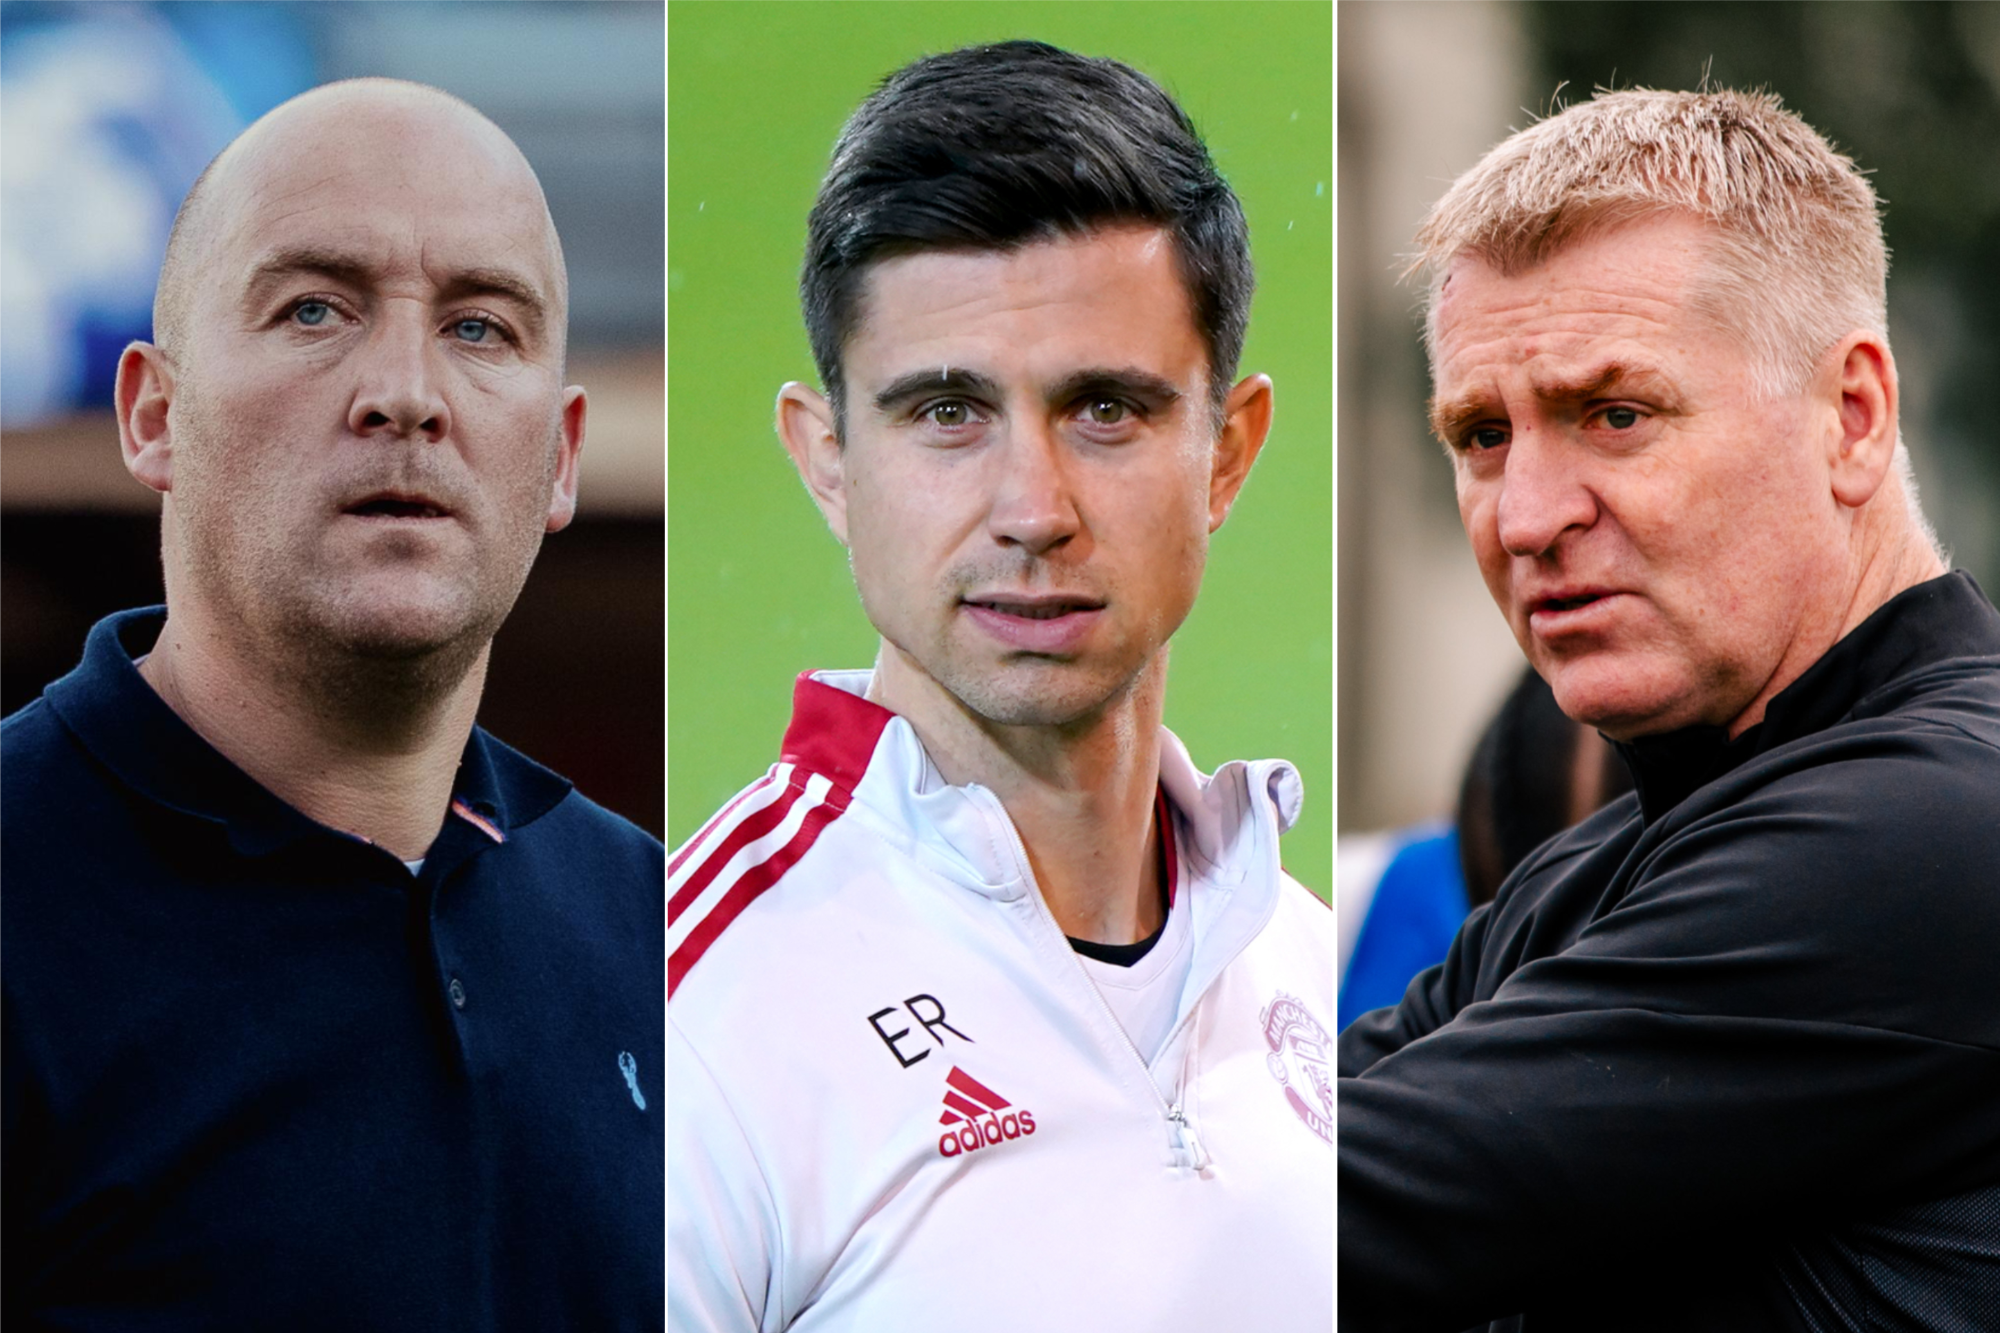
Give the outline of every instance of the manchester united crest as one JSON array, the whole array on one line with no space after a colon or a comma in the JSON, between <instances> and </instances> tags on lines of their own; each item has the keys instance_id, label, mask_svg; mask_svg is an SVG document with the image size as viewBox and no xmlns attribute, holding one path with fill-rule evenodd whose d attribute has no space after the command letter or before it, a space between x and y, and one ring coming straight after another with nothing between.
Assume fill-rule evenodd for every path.
<instances>
[{"instance_id":1,"label":"manchester united crest","mask_svg":"<svg viewBox=\"0 0 2000 1333\"><path fill-rule=\"evenodd\" d=\"M1298 999L1282 992L1258 1016L1271 1052L1266 1057L1267 1068L1282 1085L1287 1102L1310 1129L1330 1145L1333 1140L1334 1085L1329 1070L1328 1047L1331 1041L1325 1028Z\"/></svg>"}]
</instances>

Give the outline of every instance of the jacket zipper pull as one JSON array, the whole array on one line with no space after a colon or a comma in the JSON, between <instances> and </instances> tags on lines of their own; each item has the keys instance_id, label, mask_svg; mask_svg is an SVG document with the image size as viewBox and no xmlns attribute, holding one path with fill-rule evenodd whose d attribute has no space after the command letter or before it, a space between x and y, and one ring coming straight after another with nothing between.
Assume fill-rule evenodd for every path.
<instances>
[{"instance_id":1,"label":"jacket zipper pull","mask_svg":"<svg viewBox=\"0 0 2000 1333\"><path fill-rule=\"evenodd\" d=\"M1205 1152L1196 1133L1181 1107L1174 1105L1168 1108L1167 1117L1173 1127L1175 1151L1178 1159L1177 1164L1198 1171L1205 1169L1210 1161Z\"/></svg>"}]
</instances>

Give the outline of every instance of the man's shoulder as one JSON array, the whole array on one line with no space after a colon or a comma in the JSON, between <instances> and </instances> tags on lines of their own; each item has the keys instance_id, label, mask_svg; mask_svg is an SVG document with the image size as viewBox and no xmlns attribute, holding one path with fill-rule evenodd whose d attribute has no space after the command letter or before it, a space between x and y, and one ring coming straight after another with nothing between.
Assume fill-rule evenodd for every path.
<instances>
[{"instance_id":1,"label":"man's shoulder","mask_svg":"<svg viewBox=\"0 0 2000 1333\"><path fill-rule=\"evenodd\" d=\"M2000 901L1983 892L2000 857L2000 715L1975 706L1961 708L1930 692L1912 706L1873 716L1856 716L1753 757L1655 817L1642 819L1637 796L1627 795L1535 850L1502 888L1496 910L1515 917L1547 912L1556 896L1578 887L1594 904L1605 885L1622 886L1615 900L1628 901L1631 891L1714 894L1734 889L1780 916L1798 910L1816 917L1863 919L1860 904L1892 899L1914 917L1950 909L2000 921Z\"/></svg>"},{"instance_id":2,"label":"man's shoulder","mask_svg":"<svg viewBox=\"0 0 2000 1333\"><path fill-rule=\"evenodd\" d=\"M2000 833L1994 793L2000 790L2000 659L1965 658L1939 664L1902 682L1827 729L1770 750L1717 784L1709 800L1691 802L1688 823L1704 818L1777 816L1786 810L1842 818L1848 831L1865 830L1881 847L1917 850L1942 838L1989 846ZM1816 831L1823 840L1842 841L1842 829L1830 824Z\"/></svg>"},{"instance_id":3,"label":"man's shoulder","mask_svg":"<svg viewBox=\"0 0 2000 1333\"><path fill-rule=\"evenodd\" d=\"M1730 960L1660 991L1660 1008L1871 1027L1971 1044L2000 1044L2000 1007L1992 999L1990 959L2000 947L2000 898L1991 893L1994 865L2000 865L2000 749L1918 710L1844 722L1756 757L1657 818L1643 821L1631 796L1541 848L1507 881L1475 940L1479 999L1538 958L1573 951L1580 967L1654 967L1662 977L1695 959Z\"/></svg>"},{"instance_id":4,"label":"man's shoulder","mask_svg":"<svg viewBox=\"0 0 2000 1333\"><path fill-rule=\"evenodd\" d=\"M1939 579L1903 596L1926 590L1941 608L1929 621L1911 625L1923 602L1888 606L1841 644L1774 702L1763 727L1779 726L1781 737L1756 747L1751 756L1696 792L1663 821L1669 831L1719 818L1745 820L1791 811L1824 816L1812 839L1837 843L1842 825L1868 830L1879 846L1916 848L1937 837L1971 838L2000 829L1992 814L2000 775L2000 621L1969 580ZM1768 832L1785 832L1781 819L1771 819ZM1773 722L1779 708L1789 706L1785 722Z\"/></svg>"},{"instance_id":5,"label":"man's shoulder","mask_svg":"<svg viewBox=\"0 0 2000 1333\"><path fill-rule=\"evenodd\" d=\"M1909 930L1944 940L1967 931L2000 948L2000 901L1989 891L2000 853L2000 738L1971 711L1956 719L1927 706L1888 718L1858 720L1829 729L1818 746L1789 763L1774 755L1767 779L1747 781L1736 800L1688 823L1679 841L1691 857L1714 841L1716 860L1739 867L1743 882L1757 886L1777 911L1794 904L1856 922L1878 922L1889 911Z\"/></svg>"},{"instance_id":6,"label":"man's shoulder","mask_svg":"<svg viewBox=\"0 0 2000 1333\"><path fill-rule=\"evenodd\" d=\"M601 864L610 862L626 867L652 884L658 885L666 851L661 842L639 825L586 797L564 778L482 729L476 735L496 786L508 806L510 837L536 850Z\"/></svg>"},{"instance_id":7,"label":"man's shoulder","mask_svg":"<svg viewBox=\"0 0 2000 1333\"><path fill-rule=\"evenodd\" d=\"M814 903L835 911L853 910L852 895L868 884L889 885L917 871L909 852L920 823L904 800L922 762L920 748L905 727L900 745L885 742L896 716L866 699L868 672L803 672L795 682L792 716L776 764L728 800L668 860L669 996L676 992L683 977L729 933L732 954L748 933L759 937L747 956L799 953L816 963L824 937Z\"/></svg>"},{"instance_id":8,"label":"man's shoulder","mask_svg":"<svg viewBox=\"0 0 2000 1333\"><path fill-rule=\"evenodd\" d=\"M1274 996L1289 996L1309 1011L1329 1042L1336 1000L1336 916L1325 900L1283 871L1278 872L1274 907L1240 954L1225 968L1225 982L1233 976L1238 984L1225 986L1218 994L1246 997L1251 1005L1261 1010L1272 1004Z\"/></svg>"},{"instance_id":9,"label":"man's shoulder","mask_svg":"<svg viewBox=\"0 0 2000 1333\"><path fill-rule=\"evenodd\" d=\"M660 840L630 819L603 806L573 788L547 812L526 829L527 836L554 844L587 846L598 849L598 855L624 862L643 872L649 882L656 885L661 881L666 852Z\"/></svg>"},{"instance_id":10,"label":"man's shoulder","mask_svg":"<svg viewBox=\"0 0 2000 1333\"><path fill-rule=\"evenodd\" d=\"M605 807L572 787L527 827L538 834L587 837L594 841L617 847L620 851L650 860L657 867L665 860L665 847L657 837L627 817Z\"/></svg>"},{"instance_id":11,"label":"man's shoulder","mask_svg":"<svg viewBox=\"0 0 2000 1333\"><path fill-rule=\"evenodd\" d=\"M1271 922L1266 928L1297 932L1330 950L1334 947L1336 928L1335 915L1328 900L1281 869L1278 874L1277 906Z\"/></svg>"},{"instance_id":12,"label":"man's shoulder","mask_svg":"<svg viewBox=\"0 0 2000 1333\"><path fill-rule=\"evenodd\" d=\"M96 800L109 799L115 785L43 695L0 721L0 823L12 834L3 840L17 851L29 843L39 844L87 816L86 807ZM41 831L37 838L27 838L18 831L33 828Z\"/></svg>"},{"instance_id":13,"label":"man's shoulder","mask_svg":"<svg viewBox=\"0 0 2000 1333\"><path fill-rule=\"evenodd\" d=\"M1900 729L1912 731L1939 729L1958 733L2000 757L2000 655L1951 657L1897 679L1858 702L1851 716L1837 726L1837 731Z\"/></svg>"},{"instance_id":14,"label":"man's shoulder","mask_svg":"<svg viewBox=\"0 0 2000 1333\"><path fill-rule=\"evenodd\" d=\"M1920 758L1976 767L2000 760L2000 615L1966 574L1958 573L1918 586L1883 608L1851 637L1858 640L1858 673L1879 672L1880 678L1864 685L1846 713L1819 735L1800 738L1809 752L1820 741L1836 757L1851 757L1855 747L1894 738L1920 748ZM1815 688L1837 692L1843 687L1835 676ZM1822 661L1839 658L1845 641ZM1873 638L1866 637L1878 619Z\"/></svg>"},{"instance_id":15,"label":"man's shoulder","mask_svg":"<svg viewBox=\"0 0 2000 1333\"><path fill-rule=\"evenodd\" d=\"M898 879L912 868L880 834L880 820L857 818L852 792L825 775L791 762L780 762L734 796L668 858L669 996L676 992L683 978L729 934L731 952L749 943L750 953L782 974L795 956L801 961L823 961L828 938L819 924L820 908L837 913L861 909L852 902L853 890L867 882Z\"/></svg>"},{"instance_id":16,"label":"man's shoulder","mask_svg":"<svg viewBox=\"0 0 2000 1333\"><path fill-rule=\"evenodd\" d=\"M72 832L88 826L99 839L111 833L106 821L111 794L105 783L93 780L90 760L44 697L0 720L0 865L4 865L5 892L0 894L10 928L18 928L30 904L50 897L42 891L60 884L59 869L91 841L75 838Z\"/></svg>"},{"instance_id":17,"label":"man's shoulder","mask_svg":"<svg viewBox=\"0 0 2000 1333\"><path fill-rule=\"evenodd\" d=\"M73 751L74 747L61 720L44 695L0 719L0 762L10 776L65 751Z\"/></svg>"}]
</instances>

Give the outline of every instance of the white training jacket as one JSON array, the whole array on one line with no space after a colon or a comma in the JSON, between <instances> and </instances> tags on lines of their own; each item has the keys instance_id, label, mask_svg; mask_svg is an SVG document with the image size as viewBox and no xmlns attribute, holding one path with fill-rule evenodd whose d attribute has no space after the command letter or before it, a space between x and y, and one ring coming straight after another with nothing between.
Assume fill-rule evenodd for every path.
<instances>
[{"instance_id":1,"label":"white training jacket","mask_svg":"<svg viewBox=\"0 0 2000 1333\"><path fill-rule=\"evenodd\" d=\"M675 854L669 870L668 1312L675 1333L1023 1333L1134 1331L1325 1333L1332 1328L1334 914L1280 869L1278 840L1302 802L1297 772L1282 760L1229 764L1205 779L1170 733L1162 733L1161 787L1174 816L1169 876L1190 901L1194 953L1175 1026L1149 1069L1119 1025L1039 895L1015 828L990 790L944 783L907 722L864 699L867 671L801 676L781 760Z\"/></svg>"}]
</instances>

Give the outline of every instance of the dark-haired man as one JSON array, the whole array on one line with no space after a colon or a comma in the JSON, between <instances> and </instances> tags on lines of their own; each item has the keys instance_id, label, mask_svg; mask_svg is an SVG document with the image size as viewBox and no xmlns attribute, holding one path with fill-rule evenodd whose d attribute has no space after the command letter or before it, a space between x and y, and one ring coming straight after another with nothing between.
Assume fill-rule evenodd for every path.
<instances>
[{"instance_id":1,"label":"dark-haired man","mask_svg":"<svg viewBox=\"0 0 2000 1333\"><path fill-rule=\"evenodd\" d=\"M431 88L374 78L330 85L285 103L244 132L205 172L178 216L155 306L155 338L122 353L115 405L128 470L160 494L167 606L113 615L91 631L81 665L4 723L5 1315L10 1329L645 1329L659 1326L662 846L473 725L491 644L541 545L573 515L585 391L563 383L568 295L561 251L535 174L508 136L467 104Z\"/></svg>"},{"instance_id":2,"label":"dark-haired man","mask_svg":"<svg viewBox=\"0 0 2000 1333\"><path fill-rule=\"evenodd\" d=\"M1209 539L1232 505L1269 427L1270 382L1235 378L1252 281L1242 213L1177 106L1135 70L1030 42L929 57L895 74L849 121L812 215L802 295L824 393L792 383L779 395L778 433L850 560L864 608L883 640L874 670L803 676L780 763L709 822L670 862L670 1321L684 1329L1325 1329L1330 1322L1332 915L1279 869L1277 839L1299 809L1296 772L1271 760L1200 774L1161 723L1167 642L1194 602Z\"/></svg>"}]
</instances>

